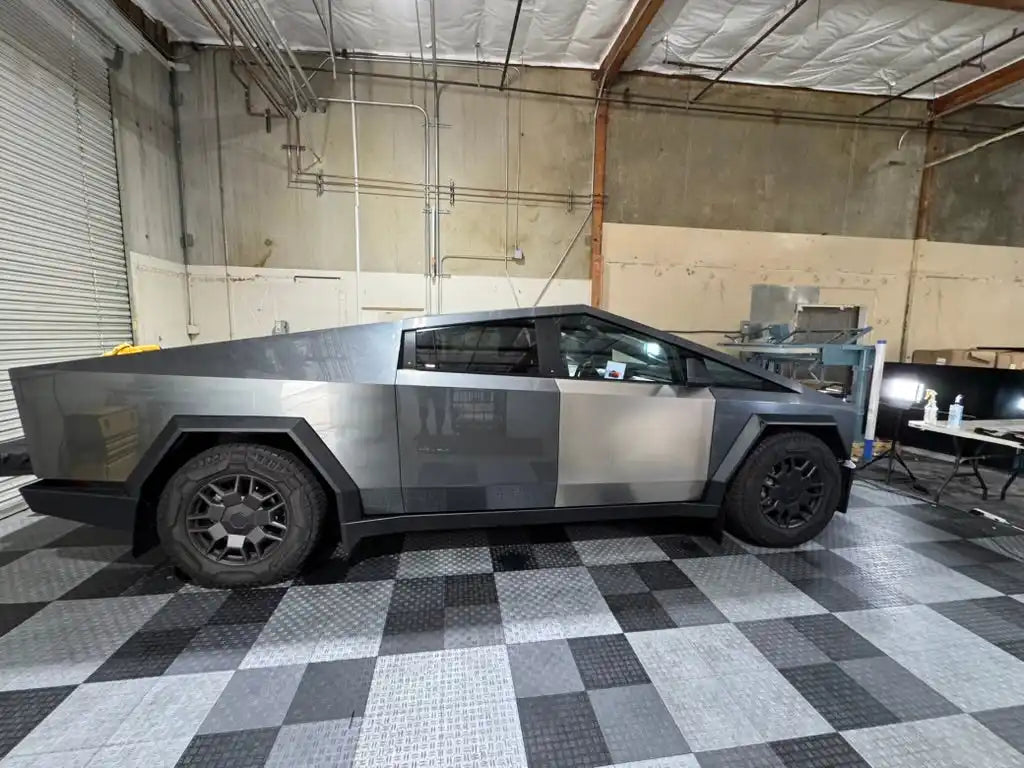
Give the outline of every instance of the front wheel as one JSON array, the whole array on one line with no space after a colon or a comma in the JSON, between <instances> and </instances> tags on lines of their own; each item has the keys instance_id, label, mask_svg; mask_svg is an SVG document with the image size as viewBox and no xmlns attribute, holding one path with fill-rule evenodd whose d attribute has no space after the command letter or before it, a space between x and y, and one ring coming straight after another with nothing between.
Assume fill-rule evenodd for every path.
<instances>
[{"instance_id":1,"label":"front wheel","mask_svg":"<svg viewBox=\"0 0 1024 768\"><path fill-rule=\"evenodd\" d=\"M730 532L756 545L781 548L797 546L817 536L829 524L840 501L842 477L838 462L830 448L819 438L808 433L794 431L776 434L765 439L755 447L731 482L724 504L726 525Z\"/></svg>"},{"instance_id":2,"label":"front wheel","mask_svg":"<svg viewBox=\"0 0 1024 768\"><path fill-rule=\"evenodd\" d=\"M172 476L161 495L157 512L157 527L161 544L172 561L199 585L211 587L259 586L290 578L299 570L317 544L328 507L324 489L308 467L286 450L255 444L236 443L216 446L196 455Z\"/></svg>"}]
</instances>

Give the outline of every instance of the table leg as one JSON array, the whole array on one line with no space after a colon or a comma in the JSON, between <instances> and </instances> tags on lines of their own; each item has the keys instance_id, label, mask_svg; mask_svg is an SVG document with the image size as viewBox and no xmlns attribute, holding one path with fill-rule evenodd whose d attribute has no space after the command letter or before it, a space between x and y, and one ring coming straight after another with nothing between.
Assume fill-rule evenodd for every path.
<instances>
[{"instance_id":1,"label":"table leg","mask_svg":"<svg viewBox=\"0 0 1024 768\"><path fill-rule=\"evenodd\" d=\"M976 457L973 460L969 459L973 473L977 479L981 487L982 493L982 500L987 500L988 496L988 489L984 479L979 470L978 466L979 460L977 457L984 445L978 442L973 451L973 455Z\"/></svg>"},{"instance_id":2,"label":"table leg","mask_svg":"<svg viewBox=\"0 0 1024 768\"><path fill-rule=\"evenodd\" d=\"M958 437L952 436L955 454L954 466L951 473L945 480L935 495L935 500L938 504L942 493L958 472L962 461L962 447Z\"/></svg>"},{"instance_id":3,"label":"table leg","mask_svg":"<svg viewBox=\"0 0 1024 768\"><path fill-rule=\"evenodd\" d=\"M1017 478L1021 469L1021 454L1018 450L1014 455L1011 471L1007 480L1001 489L1000 500L1005 500L1008 491L1012 484Z\"/></svg>"}]
</instances>

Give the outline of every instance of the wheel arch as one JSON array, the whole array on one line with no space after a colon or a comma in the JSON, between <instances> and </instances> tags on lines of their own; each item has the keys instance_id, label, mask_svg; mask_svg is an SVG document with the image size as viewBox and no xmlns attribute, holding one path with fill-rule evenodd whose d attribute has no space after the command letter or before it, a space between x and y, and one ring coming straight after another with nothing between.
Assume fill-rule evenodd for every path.
<instances>
[{"instance_id":1,"label":"wheel arch","mask_svg":"<svg viewBox=\"0 0 1024 768\"><path fill-rule=\"evenodd\" d=\"M704 502L722 504L729 483L755 447L771 435L787 432L804 432L820 438L831 450L841 465L850 457L850 449L844 442L840 428L835 419L828 415L816 416L763 414L753 414L748 419L718 466L711 475L705 495ZM851 470L843 466L844 477L841 510L845 511L848 492L847 474Z\"/></svg>"},{"instance_id":2,"label":"wheel arch","mask_svg":"<svg viewBox=\"0 0 1024 768\"><path fill-rule=\"evenodd\" d=\"M331 536L338 537L343 522L360 519L362 512L361 500L358 488L348 473L312 427L302 417L264 417L174 416L155 438L125 482L126 490L138 500L134 529L134 550L140 552L156 544L155 515L156 504L164 487L173 474L192 457L212 446L229 442L250 442L287 450L309 467L324 486L332 508L328 515Z\"/></svg>"}]
</instances>

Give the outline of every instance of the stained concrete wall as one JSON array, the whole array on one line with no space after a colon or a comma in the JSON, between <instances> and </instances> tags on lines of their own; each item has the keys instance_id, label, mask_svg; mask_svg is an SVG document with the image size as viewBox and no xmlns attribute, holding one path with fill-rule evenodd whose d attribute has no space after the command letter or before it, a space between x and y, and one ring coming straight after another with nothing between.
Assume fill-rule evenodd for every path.
<instances>
[{"instance_id":1,"label":"stained concrete wall","mask_svg":"<svg viewBox=\"0 0 1024 768\"><path fill-rule=\"evenodd\" d=\"M508 265L513 277L548 277L568 249L557 278L587 277L589 238L581 237L569 249L589 210L581 199L569 208L568 197L590 194L593 108L588 104L462 88L444 88L441 99L440 176L442 185L455 184L454 204L445 193L441 201L441 249L447 273L504 274L502 257L521 247L526 259ZM283 144L290 142L283 120L274 120L268 134L263 118L247 114L243 87L232 75L227 54L207 51L191 58L192 71L182 75L182 121L188 226L196 241L189 260L195 264L225 264L238 266L348 270L355 268L354 195L348 190L289 189ZM416 110L361 106L357 108L360 193L361 269L378 272L425 273L427 227L422 190L424 160L423 115ZM301 126L302 160L309 186L317 170L328 178L353 176L351 111L349 105L333 104L325 115L304 115ZM397 80L358 77L355 90L357 99L423 105L433 114L430 88ZM588 72L530 69L512 80L527 87L561 91L592 92ZM565 199L543 204L469 200L464 193L466 187L562 195ZM315 77L316 93L350 99L348 76L323 73ZM497 82L497 71L441 67L442 79ZM411 66L359 63L358 71L409 74ZM260 93L254 92L253 109L263 110ZM382 189L398 182L405 190Z\"/></svg>"},{"instance_id":2,"label":"stained concrete wall","mask_svg":"<svg viewBox=\"0 0 1024 768\"><path fill-rule=\"evenodd\" d=\"M1024 137L1015 136L935 167L928 211L928 238L937 241L1003 246L1024 246ZM1024 111L988 108L963 110L956 118L1004 129L1024 123ZM936 157L941 157L967 147L985 137L975 136L954 136L941 134L936 137Z\"/></svg>"},{"instance_id":3,"label":"stained concrete wall","mask_svg":"<svg viewBox=\"0 0 1024 768\"><path fill-rule=\"evenodd\" d=\"M606 222L888 238L913 238L924 145L923 131L907 136L899 146L901 131L811 122L780 121L633 106L613 106L609 118ZM720 85L701 99L702 103L855 115L878 100L855 96L773 88ZM653 98L683 100L703 85L692 81L649 76L628 76L613 91L621 96L627 88L637 101ZM892 104L879 114L900 117L923 116L924 103L904 101Z\"/></svg>"},{"instance_id":4,"label":"stained concrete wall","mask_svg":"<svg viewBox=\"0 0 1024 768\"><path fill-rule=\"evenodd\" d=\"M169 74L150 54L126 55L120 68L110 72L110 79L125 247L127 251L182 263L183 257L180 241L181 235L179 201Z\"/></svg>"}]
</instances>

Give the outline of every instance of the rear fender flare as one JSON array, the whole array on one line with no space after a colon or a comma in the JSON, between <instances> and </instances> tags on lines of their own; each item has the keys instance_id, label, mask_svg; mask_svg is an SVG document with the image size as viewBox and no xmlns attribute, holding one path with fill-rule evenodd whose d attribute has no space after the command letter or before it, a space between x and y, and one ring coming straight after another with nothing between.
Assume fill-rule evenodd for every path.
<instances>
[{"instance_id":1,"label":"rear fender flare","mask_svg":"<svg viewBox=\"0 0 1024 768\"><path fill-rule=\"evenodd\" d=\"M348 473L312 427L302 417L269 417L253 416L237 417L180 415L172 417L151 444L125 482L126 492L142 501L146 485L181 438L190 434L247 435L262 434L287 436L334 495L340 524L362 518L362 505L358 488Z\"/></svg>"}]
</instances>

